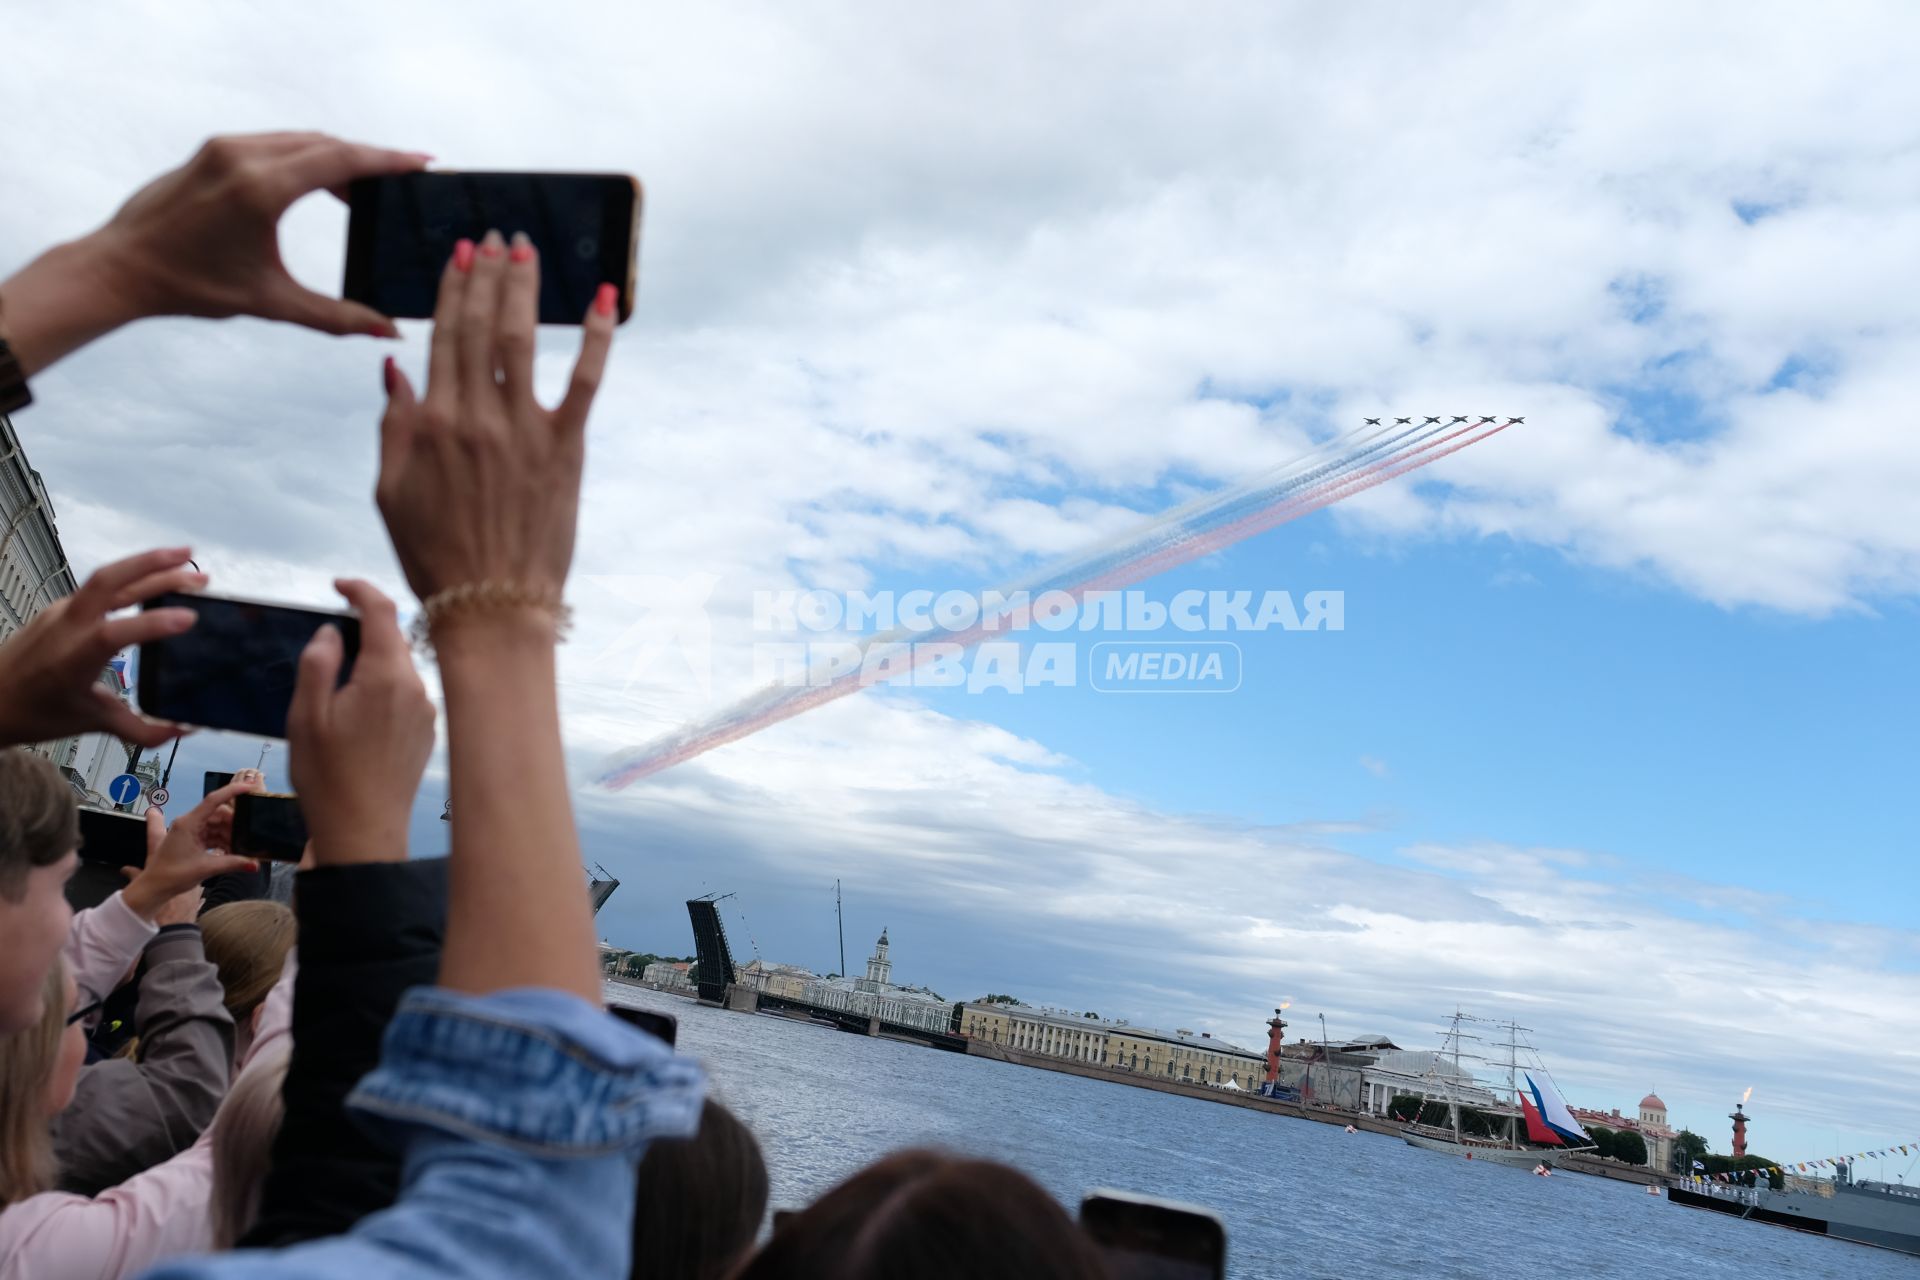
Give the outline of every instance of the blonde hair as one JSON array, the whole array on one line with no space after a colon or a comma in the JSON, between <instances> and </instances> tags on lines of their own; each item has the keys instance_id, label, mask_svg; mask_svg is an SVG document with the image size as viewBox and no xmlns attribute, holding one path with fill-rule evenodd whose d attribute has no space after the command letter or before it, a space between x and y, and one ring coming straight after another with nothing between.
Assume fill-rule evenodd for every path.
<instances>
[{"instance_id":1,"label":"blonde hair","mask_svg":"<svg viewBox=\"0 0 1920 1280\"><path fill-rule=\"evenodd\" d=\"M67 1017L66 967L58 956L45 981L43 1013L39 1023L9 1036L0 1036L0 1209L53 1187L56 1175L49 1121L45 1108L45 1089L59 1057Z\"/></svg>"},{"instance_id":2,"label":"blonde hair","mask_svg":"<svg viewBox=\"0 0 1920 1280\"><path fill-rule=\"evenodd\" d=\"M290 1050L278 1045L243 1071L212 1121L210 1142L213 1166L211 1209L214 1249L231 1250L258 1217L263 1185L269 1169L271 1149L283 1119L282 1086L287 1073Z\"/></svg>"},{"instance_id":3,"label":"blonde hair","mask_svg":"<svg viewBox=\"0 0 1920 1280\"><path fill-rule=\"evenodd\" d=\"M282 974L286 955L295 942L296 926L294 915L285 905L267 900L246 900L215 907L199 917L206 957L215 964L225 993L225 1005L237 1024L243 1023L266 997Z\"/></svg>"}]
</instances>

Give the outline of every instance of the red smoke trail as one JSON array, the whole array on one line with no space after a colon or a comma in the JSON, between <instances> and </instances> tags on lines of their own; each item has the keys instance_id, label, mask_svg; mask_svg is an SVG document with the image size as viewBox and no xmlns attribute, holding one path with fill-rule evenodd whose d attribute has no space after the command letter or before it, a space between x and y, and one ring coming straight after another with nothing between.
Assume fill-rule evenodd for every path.
<instances>
[{"instance_id":1,"label":"red smoke trail","mask_svg":"<svg viewBox=\"0 0 1920 1280\"><path fill-rule=\"evenodd\" d=\"M1513 424L1511 419L1477 435L1478 423L1435 436L1403 454L1394 454L1327 481L1301 495L1165 547L1136 561L1123 563L1090 582L1063 591L1078 603L1092 591L1107 591L1131 585L1403 475L1496 434ZM863 663L821 685L793 687L749 717L671 745L602 774L599 784L611 790L619 788L868 686ZM987 626L984 618L962 631L927 644L908 644L901 663L889 666L888 678L910 672L939 655L934 645L966 648L993 631L1021 629L1031 614L1027 605Z\"/></svg>"}]
</instances>

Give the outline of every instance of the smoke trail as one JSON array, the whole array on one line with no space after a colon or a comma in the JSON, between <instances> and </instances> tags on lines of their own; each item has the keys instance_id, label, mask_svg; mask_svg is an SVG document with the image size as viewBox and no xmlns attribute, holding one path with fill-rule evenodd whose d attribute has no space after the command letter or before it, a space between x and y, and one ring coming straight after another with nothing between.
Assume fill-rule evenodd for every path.
<instances>
[{"instance_id":1,"label":"smoke trail","mask_svg":"<svg viewBox=\"0 0 1920 1280\"><path fill-rule=\"evenodd\" d=\"M871 638L857 649L860 661L825 681L799 686L776 684L754 692L710 718L608 758L595 782L614 790L868 685L876 650L889 679L910 672L947 649L968 647L990 633L1027 626L1032 599L1053 591L1082 602L1089 593L1113 591L1218 550L1421 467L1504 430L1513 420L1486 428L1486 423L1360 429L1343 435L1241 486L1192 501L1153 519L1112 546L1097 548L999 594L1023 602L997 615L984 612L971 626L916 631L901 627Z\"/></svg>"}]
</instances>

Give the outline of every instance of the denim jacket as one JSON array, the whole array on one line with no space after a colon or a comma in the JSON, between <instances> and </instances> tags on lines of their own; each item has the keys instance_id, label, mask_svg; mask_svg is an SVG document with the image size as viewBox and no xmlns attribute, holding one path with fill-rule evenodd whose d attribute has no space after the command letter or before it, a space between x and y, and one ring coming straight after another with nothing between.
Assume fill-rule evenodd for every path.
<instances>
[{"instance_id":1,"label":"denim jacket","mask_svg":"<svg viewBox=\"0 0 1920 1280\"><path fill-rule=\"evenodd\" d=\"M361 1220L350 1233L278 1251L251 1251L173 1262L148 1273L149 1280L249 1280L254 1277L368 1280L373 1277L534 1277L625 1278L629 1271L637 1157L650 1139L694 1134L705 1091L699 1066L579 998L551 990L521 989L475 997L424 987L407 994L386 1033L379 1067L364 1078L348 1101L360 1115L396 1132L406 1148L400 1199L391 1207Z\"/></svg>"}]
</instances>

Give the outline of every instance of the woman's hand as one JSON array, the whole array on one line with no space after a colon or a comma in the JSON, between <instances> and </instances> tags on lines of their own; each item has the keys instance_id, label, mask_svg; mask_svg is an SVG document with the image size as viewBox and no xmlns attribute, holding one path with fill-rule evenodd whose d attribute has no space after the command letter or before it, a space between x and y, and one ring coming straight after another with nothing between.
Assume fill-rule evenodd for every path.
<instances>
[{"instance_id":1,"label":"woman's hand","mask_svg":"<svg viewBox=\"0 0 1920 1280\"><path fill-rule=\"evenodd\" d=\"M158 808L147 809L148 853L146 862L123 892L125 904L138 915L152 922L172 899L196 888L211 876L237 871L258 871L258 863L253 859L207 852L207 824L216 811L253 787L251 783L235 781L208 794L198 805L169 826Z\"/></svg>"},{"instance_id":2,"label":"woman's hand","mask_svg":"<svg viewBox=\"0 0 1920 1280\"><path fill-rule=\"evenodd\" d=\"M423 600L449 588L490 582L557 602L571 562L583 461L585 422L606 362L614 323L615 288L605 284L585 319L584 338L568 392L556 410L546 410L534 399L533 364L539 289L539 258L524 234L516 235L510 249L495 231L477 246L462 241L443 276L437 303L426 392L421 400L390 359L386 366L389 406L382 423L381 468L375 494L409 584Z\"/></svg>"},{"instance_id":3,"label":"woman's hand","mask_svg":"<svg viewBox=\"0 0 1920 1280\"><path fill-rule=\"evenodd\" d=\"M194 591L206 586L206 575L187 568L189 548L148 551L96 570L75 593L52 602L0 648L0 745L21 745L99 730L144 747L155 747L179 735L178 726L143 718L98 681L108 661L122 648L185 632L193 626L196 614L189 608L166 608L111 620L106 615L167 592Z\"/></svg>"},{"instance_id":4,"label":"woman's hand","mask_svg":"<svg viewBox=\"0 0 1920 1280\"><path fill-rule=\"evenodd\" d=\"M212 852L232 853L233 804L227 803L219 806L207 820L204 830L204 837L207 849ZM236 771L229 780L231 784L244 785L247 791L265 791L265 777L258 769L243 768Z\"/></svg>"},{"instance_id":5,"label":"woman's hand","mask_svg":"<svg viewBox=\"0 0 1920 1280\"><path fill-rule=\"evenodd\" d=\"M349 143L319 133L274 133L213 138L180 168L163 175L135 194L103 228L41 256L1 287L6 337L27 374L34 374L83 344L135 319L160 315L223 317L249 315L298 324L329 333L397 337L392 321L363 305L332 298L302 286L288 272L279 253L278 222L295 200L325 188L344 199L347 184L355 179L423 169L427 156Z\"/></svg>"},{"instance_id":6,"label":"woman's hand","mask_svg":"<svg viewBox=\"0 0 1920 1280\"><path fill-rule=\"evenodd\" d=\"M344 650L338 629L321 627L303 653L288 723L289 767L311 837L303 867L405 859L411 809L435 741L435 713L399 628L394 603L365 581L342 581L335 584L360 616L361 644L349 681L335 688Z\"/></svg>"}]
</instances>

